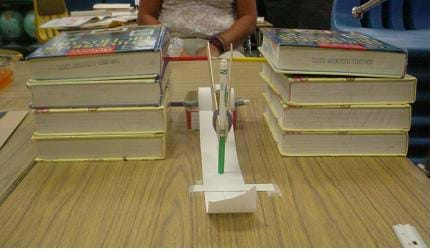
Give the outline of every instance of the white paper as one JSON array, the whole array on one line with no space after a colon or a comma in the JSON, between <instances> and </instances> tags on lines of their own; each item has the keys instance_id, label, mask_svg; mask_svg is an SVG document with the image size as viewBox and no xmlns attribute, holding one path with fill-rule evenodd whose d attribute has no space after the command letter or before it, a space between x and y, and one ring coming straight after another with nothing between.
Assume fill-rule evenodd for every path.
<instances>
[{"instance_id":1,"label":"white paper","mask_svg":"<svg viewBox=\"0 0 431 249\"><path fill-rule=\"evenodd\" d=\"M263 192L278 193L278 190L274 184L242 184L238 185L195 185L191 186L190 191L191 192L243 192L247 191L252 188L255 187L257 192Z\"/></svg>"},{"instance_id":2,"label":"white paper","mask_svg":"<svg viewBox=\"0 0 431 249\"><path fill-rule=\"evenodd\" d=\"M393 229L396 235L400 241L402 246L405 248L425 248L427 247L425 243L415 228L415 227L409 224L399 224L393 226Z\"/></svg>"},{"instance_id":3,"label":"white paper","mask_svg":"<svg viewBox=\"0 0 431 249\"><path fill-rule=\"evenodd\" d=\"M225 174L218 174L217 168L218 162L218 137L212 125L213 112L212 109L212 95L210 88L199 88L199 109L200 135L202 163L203 181L203 185L238 185L245 184L238 161L234 133L233 128L229 133L226 141L225 156ZM205 192L206 213L237 213L254 212L256 209L256 197L257 195L255 186L250 186L248 190L243 192Z\"/></svg>"},{"instance_id":4,"label":"white paper","mask_svg":"<svg viewBox=\"0 0 431 249\"><path fill-rule=\"evenodd\" d=\"M90 22L91 21L98 20L98 17L94 16L72 16L70 17L65 17L58 19L53 19L41 25L40 28L45 29L56 28L54 29L67 28L78 28L82 25Z\"/></svg>"}]
</instances>

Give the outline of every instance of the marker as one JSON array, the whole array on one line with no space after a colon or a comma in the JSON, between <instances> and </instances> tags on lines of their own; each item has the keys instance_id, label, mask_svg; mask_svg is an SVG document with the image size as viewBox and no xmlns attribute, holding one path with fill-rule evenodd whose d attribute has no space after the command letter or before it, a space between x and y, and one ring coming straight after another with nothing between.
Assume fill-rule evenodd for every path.
<instances>
[{"instance_id":1,"label":"marker","mask_svg":"<svg viewBox=\"0 0 431 249\"><path fill-rule=\"evenodd\" d=\"M223 175L224 171L225 151L225 146L227 131L226 122L227 124L227 114L226 116L227 109L227 105L228 93L227 89L228 83L228 65L227 60L223 59L220 62L220 83L219 106L219 148L218 169L218 173Z\"/></svg>"}]
</instances>

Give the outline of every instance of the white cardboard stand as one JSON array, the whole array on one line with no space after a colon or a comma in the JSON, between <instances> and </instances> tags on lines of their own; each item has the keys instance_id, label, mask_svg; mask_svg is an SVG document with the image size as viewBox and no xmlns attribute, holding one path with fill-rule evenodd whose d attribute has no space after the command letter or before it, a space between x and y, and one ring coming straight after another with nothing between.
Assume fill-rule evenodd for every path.
<instances>
[{"instance_id":1,"label":"white cardboard stand","mask_svg":"<svg viewBox=\"0 0 431 249\"><path fill-rule=\"evenodd\" d=\"M231 129L226 141L225 158L225 170L224 174L218 174L217 168L218 160L218 138L212 124L213 112L212 93L210 87L199 88L199 112L200 134L201 153L203 178L203 185L196 185L189 189L193 192L204 192L207 213L247 213L256 211L256 205L257 191L277 192L276 187L271 184L245 184L238 161L235 141L234 130ZM232 102L234 99L233 88L231 94Z\"/></svg>"}]
</instances>

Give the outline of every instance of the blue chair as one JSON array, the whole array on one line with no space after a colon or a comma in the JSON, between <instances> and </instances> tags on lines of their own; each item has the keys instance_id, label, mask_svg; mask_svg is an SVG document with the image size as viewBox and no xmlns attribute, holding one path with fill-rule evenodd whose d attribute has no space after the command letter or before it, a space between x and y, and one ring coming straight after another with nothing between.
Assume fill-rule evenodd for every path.
<instances>
[{"instance_id":1,"label":"blue chair","mask_svg":"<svg viewBox=\"0 0 431 249\"><path fill-rule=\"evenodd\" d=\"M430 0L389 0L373 8L364 14L363 19L358 19L352 16L352 8L360 5L367 1L355 0L334 0L333 5L331 19L331 29L342 31L354 31L362 33L396 46L408 50L408 73L418 78L417 97L416 101L412 106L413 110L412 127L410 131L409 152L409 158L415 163L423 163L429 161L429 154L430 138L429 129L430 125L429 99L430 83L429 68L430 48L429 44L430 38L429 24L430 12Z\"/></svg>"}]
</instances>

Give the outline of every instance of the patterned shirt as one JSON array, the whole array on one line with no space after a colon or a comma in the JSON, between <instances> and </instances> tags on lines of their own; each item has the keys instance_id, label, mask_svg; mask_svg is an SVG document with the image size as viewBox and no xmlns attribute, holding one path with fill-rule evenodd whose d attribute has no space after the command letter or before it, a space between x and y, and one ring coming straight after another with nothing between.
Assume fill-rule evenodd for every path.
<instances>
[{"instance_id":1,"label":"patterned shirt","mask_svg":"<svg viewBox=\"0 0 431 249\"><path fill-rule=\"evenodd\" d=\"M179 37L190 37L207 38L222 33L231 27L234 22L235 16L235 11L234 0L163 0L159 20L163 24L169 27L172 34Z\"/></svg>"}]
</instances>

